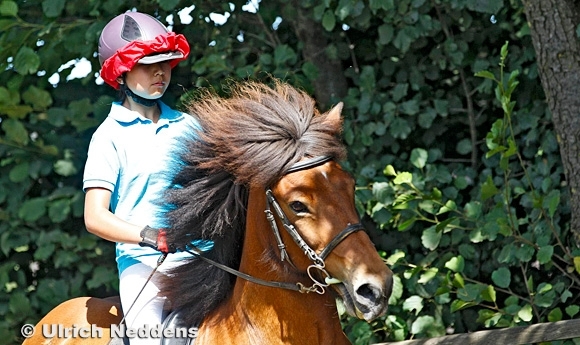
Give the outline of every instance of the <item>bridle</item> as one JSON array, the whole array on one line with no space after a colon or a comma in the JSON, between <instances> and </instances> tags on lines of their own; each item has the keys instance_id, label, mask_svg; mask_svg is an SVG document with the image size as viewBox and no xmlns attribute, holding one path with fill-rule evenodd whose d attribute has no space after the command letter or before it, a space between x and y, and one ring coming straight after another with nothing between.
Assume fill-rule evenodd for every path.
<instances>
[{"instance_id":1,"label":"bridle","mask_svg":"<svg viewBox=\"0 0 580 345\"><path fill-rule=\"evenodd\" d=\"M239 277L258 284L273 287L285 288L303 293L315 292L321 294L325 293L325 288L332 284L341 283L338 279L331 277L329 273L325 270L325 259L335 247L351 234L365 229L361 223L349 224L318 254L305 242L295 227L290 221L275 198L271 189L267 187L266 192L266 197L267 201L265 213L276 239L280 253L281 261L286 261L295 268L287 252L278 228L272 208L280 220L283 226L294 241L304 253L313 263L307 269L308 275L314 284L308 287L299 282L294 284L290 283L266 281L241 272L207 258L203 256L201 251L196 248L188 248L186 251L199 257L209 263L215 266ZM298 171L313 168L334 159L330 156L320 156L300 161L291 166L285 173L285 175ZM317 270L324 278L324 282L320 281L313 270Z\"/></svg>"}]
</instances>

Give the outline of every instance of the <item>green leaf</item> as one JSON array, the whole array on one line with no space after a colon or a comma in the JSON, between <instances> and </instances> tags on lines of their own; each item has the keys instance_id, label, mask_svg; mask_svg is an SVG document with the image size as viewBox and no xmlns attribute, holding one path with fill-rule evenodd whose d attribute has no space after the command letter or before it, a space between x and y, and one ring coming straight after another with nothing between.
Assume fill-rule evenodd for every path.
<instances>
[{"instance_id":1,"label":"green leaf","mask_svg":"<svg viewBox=\"0 0 580 345\"><path fill-rule=\"evenodd\" d=\"M39 88L33 85L31 85L22 95L23 100L27 103L33 106L33 109L39 111L45 110L51 105L53 101L49 92L45 90Z\"/></svg>"},{"instance_id":2,"label":"green leaf","mask_svg":"<svg viewBox=\"0 0 580 345\"><path fill-rule=\"evenodd\" d=\"M417 295L415 295L406 299L403 303L403 310L408 311L415 311L415 315L419 314L423 308L423 298Z\"/></svg>"},{"instance_id":3,"label":"green leaf","mask_svg":"<svg viewBox=\"0 0 580 345\"><path fill-rule=\"evenodd\" d=\"M565 310L566 314L570 317L573 318L577 315L580 310L580 306L576 305L570 305L565 308Z\"/></svg>"},{"instance_id":4,"label":"green leaf","mask_svg":"<svg viewBox=\"0 0 580 345\"><path fill-rule=\"evenodd\" d=\"M535 248L533 246L526 244L525 244L518 247L517 246L516 253L516 258L523 262L527 262L531 261L535 252Z\"/></svg>"},{"instance_id":5,"label":"green leaf","mask_svg":"<svg viewBox=\"0 0 580 345\"><path fill-rule=\"evenodd\" d=\"M486 287L486 285L478 284L467 284L462 288L458 289L457 294L458 298L459 298L464 301L473 302L478 302L480 298L481 293Z\"/></svg>"},{"instance_id":6,"label":"green leaf","mask_svg":"<svg viewBox=\"0 0 580 345\"><path fill-rule=\"evenodd\" d=\"M432 108L427 108L419 114L418 121L419 126L423 128L428 129L432 127L433 121L437 118L437 114L435 110Z\"/></svg>"},{"instance_id":7,"label":"green leaf","mask_svg":"<svg viewBox=\"0 0 580 345\"><path fill-rule=\"evenodd\" d=\"M420 109L418 101L414 99L407 101L401 103L400 108L402 113L409 115L415 115L419 113Z\"/></svg>"},{"instance_id":8,"label":"green leaf","mask_svg":"<svg viewBox=\"0 0 580 345\"><path fill-rule=\"evenodd\" d=\"M543 246L538 250L537 257L538 261L542 264L546 264L550 262L554 251L554 247L550 245L546 245L548 246Z\"/></svg>"},{"instance_id":9,"label":"green leaf","mask_svg":"<svg viewBox=\"0 0 580 345\"><path fill-rule=\"evenodd\" d=\"M398 83L393 89L391 93L392 93L393 101L398 102L404 98L408 94L409 84L407 83Z\"/></svg>"},{"instance_id":10,"label":"green leaf","mask_svg":"<svg viewBox=\"0 0 580 345\"><path fill-rule=\"evenodd\" d=\"M14 167L10 170L9 177L10 181L17 183L26 180L29 174L29 164L26 160L25 162L19 164Z\"/></svg>"},{"instance_id":11,"label":"green leaf","mask_svg":"<svg viewBox=\"0 0 580 345\"><path fill-rule=\"evenodd\" d=\"M47 199L43 197L35 198L24 201L21 206L18 212L18 216L23 220L29 222L33 222L37 220L46 214Z\"/></svg>"},{"instance_id":12,"label":"green leaf","mask_svg":"<svg viewBox=\"0 0 580 345\"><path fill-rule=\"evenodd\" d=\"M409 229L414 223L416 220L415 216L411 218L406 220L400 224L399 223L398 230L399 231L405 231Z\"/></svg>"},{"instance_id":13,"label":"green leaf","mask_svg":"<svg viewBox=\"0 0 580 345\"><path fill-rule=\"evenodd\" d=\"M519 318L526 322L528 322L532 320L533 316L533 312L532 308L530 304L526 304L517 314Z\"/></svg>"},{"instance_id":14,"label":"green leaf","mask_svg":"<svg viewBox=\"0 0 580 345\"><path fill-rule=\"evenodd\" d=\"M495 185L494 184L491 176L489 174L484 184L482 185L481 190L481 197L482 201L484 201L488 199L493 197L499 193L499 191Z\"/></svg>"},{"instance_id":15,"label":"green leaf","mask_svg":"<svg viewBox=\"0 0 580 345\"><path fill-rule=\"evenodd\" d=\"M498 13L504 6L504 0L481 0L479 1L467 1L466 4L467 8L474 11L479 12L485 13L494 14Z\"/></svg>"},{"instance_id":16,"label":"green leaf","mask_svg":"<svg viewBox=\"0 0 580 345\"><path fill-rule=\"evenodd\" d=\"M377 12L377 10L378 10L382 9L387 11L392 9L395 7L394 0L369 0L369 7L373 13L373 14Z\"/></svg>"},{"instance_id":17,"label":"green leaf","mask_svg":"<svg viewBox=\"0 0 580 345\"><path fill-rule=\"evenodd\" d=\"M560 300L562 303L566 303L566 301L570 298L574 297L574 294L568 289L567 289L563 291L560 296Z\"/></svg>"},{"instance_id":18,"label":"green leaf","mask_svg":"<svg viewBox=\"0 0 580 345\"><path fill-rule=\"evenodd\" d=\"M547 283L541 283L538 287L537 293L534 300L534 304L537 306L546 308L551 306L557 299L556 292L554 288L551 284Z\"/></svg>"},{"instance_id":19,"label":"green leaf","mask_svg":"<svg viewBox=\"0 0 580 345\"><path fill-rule=\"evenodd\" d=\"M325 30L329 32L333 30L336 24L336 20L335 16L331 10L326 10L322 18L322 24Z\"/></svg>"},{"instance_id":20,"label":"green leaf","mask_svg":"<svg viewBox=\"0 0 580 345\"><path fill-rule=\"evenodd\" d=\"M88 288L93 289L100 288L98 287L104 286L112 282L115 278L111 273L109 269L106 267L97 266L93 271L92 277L86 283Z\"/></svg>"},{"instance_id":21,"label":"green leaf","mask_svg":"<svg viewBox=\"0 0 580 345\"><path fill-rule=\"evenodd\" d=\"M417 334L426 333L437 327L437 325L434 317L426 315L422 316L420 316L412 323L411 328L411 333L413 334Z\"/></svg>"},{"instance_id":22,"label":"green leaf","mask_svg":"<svg viewBox=\"0 0 580 345\"><path fill-rule=\"evenodd\" d=\"M400 277L398 275L394 275L393 278L392 292L390 297L389 298L389 305L393 305L397 303L403 295L404 287Z\"/></svg>"},{"instance_id":23,"label":"green leaf","mask_svg":"<svg viewBox=\"0 0 580 345\"><path fill-rule=\"evenodd\" d=\"M384 45L386 45L392 41L394 36L394 29L392 25L386 24L382 24L384 25L379 26L378 30L379 38L379 44Z\"/></svg>"},{"instance_id":24,"label":"green leaf","mask_svg":"<svg viewBox=\"0 0 580 345\"><path fill-rule=\"evenodd\" d=\"M462 275L458 273L457 273L455 274L454 274L452 283L454 287L460 288L464 288L465 287L465 283L464 279Z\"/></svg>"},{"instance_id":25,"label":"green leaf","mask_svg":"<svg viewBox=\"0 0 580 345\"><path fill-rule=\"evenodd\" d=\"M79 260L78 256L75 252L69 251L57 251L55 254L54 264L55 268L68 267L69 267Z\"/></svg>"},{"instance_id":26,"label":"green leaf","mask_svg":"<svg viewBox=\"0 0 580 345\"><path fill-rule=\"evenodd\" d=\"M9 305L9 309L13 314L17 315L22 318L26 317L31 311L31 306L29 300L23 292L16 292L10 295Z\"/></svg>"},{"instance_id":27,"label":"green leaf","mask_svg":"<svg viewBox=\"0 0 580 345\"><path fill-rule=\"evenodd\" d=\"M548 209L548 213L551 219L552 218L553 218L555 213L558 208L560 204L560 191L558 190L553 190L544 198L543 203L543 207Z\"/></svg>"},{"instance_id":28,"label":"green leaf","mask_svg":"<svg viewBox=\"0 0 580 345\"><path fill-rule=\"evenodd\" d=\"M163 10L167 11L171 11L175 9L179 3L179 0L156 0L156 1L160 6Z\"/></svg>"},{"instance_id":29,"label":"green leaf","mask_svg":"<svg viewBox=\"0 0 580 345\"><path fill-rule=\"evenodd\" d=\"M410 161L414 166L420 169L424 168L428 158L428 154L427 151L421 148L414 148L411 152Z\"/></svg>"},{"instance_id":30,"label":"green leaf","mask_svg":"<svg viewBox=\"0 0 580 345\"><path fill-rule=\"evenodd\" d=\"M459 154L466 155L472 152L472 143L470 139L465 138L461 140L456 144L456 150Z\"/></svg>"},{"instance_id":31,"label":"green leaf","mask_svg":"<svg viewBox=\"0 0 580 345\"><path fill-rule=\"evenodd\" d=\"M408 51L413 40L413 37L410 36L408 31L406 30L399 30L397 33L393 42L394 46L398 49L403 53L407 52Z\"/></svg>"},{"instance_id":32,"label":"green leaf","mask_svg":"<svg viewBox=\"0 0 580 345\"><path fill-rule=\"evenodd\" d=\"M445 267L456 273L461 272L463 272L465 265L465 261L463 257L461 256L457 256L452 258L445 263Z\"/></svg>"},{"instance_id":33,"label":"green leaf","mask_svg":"<svg viewBox=\"0 0 580 345\"><path fill-rule=\"evenodd\" d=\"M23 146L28 144L29 140L28 132L24 126L21 122L15 119L7 119L1 122L2 128L6 134L6 139L14 142Z\"/></svg>"},{"instance_id":34,"label":"green leaf","mask_svg":"<svg viewBox=\"0 0 580 345\"><path fill-rule=\"evenodd\" d=\"M442 208L438 211L437 215L439 215L452 211L457 210L457 206L453 200L448 200L445 204L445 205L441 207Z\"/></svg>"},{"instance_id":35,"label":"green leaf","mask_svg":"<svg viewBox=\"0 0 580 345\"><path fill-rule=\"evenodd\" d=\"M304 74L309 80L313 81L317 79L319 74L318 68L312 62L308 61L307 61L302 65L301 69Z\"/></svg>"},{"instance_id":36,"label":"green leaf","mask_svg":"<svg viewBox=\"0 0 580 345\"><path fill-rule=\"evenodd\" d=\"M390 163L389 165L387 165L383 171L384 175L389 176L396 176L397 174L394 168Z\"/></svg>"},{"instance_id":37,"label":"green leaf","mask_svg":"<svg viewBox=\"0 0 580 345\"><path fill-rule=\"evenodd\" d=\"M552 309L548 315L548 321L550 322L554 322L561 321L563 316L563 314L560 308L554 308L556 309Z\"/></svg>"},{"instance_id":38,"label":"green leaf","mask_svg":"<svg viewBox=\"0 0 580 345\"><path fill-rule=\"evenodd\" d=\"M425 284L427 283L437 276L438 270L437 268L433 267L428 269L427 269L420 277L417 282L420 284Z\"/></svg>"},{"instance_id":39,"label":"green leaf","mask_svg":"<svg viewBox=\"0 0 580 345\"><path fill-rule=\"evenodd\" d=\"M56 173L62 176L72 176L77 173L77 170L72 161L68 160L65 160L61 159L54 163L54 169Z\"/></svg>"},{"instance_id":40,"label":"green leaf","mask_svg":"<svg viewBox=\"0 0 580 345\"><path fill-rule=\"evenodd\" d=\"M508 288L511 282L511 273L508 268L504 267L501 267L497 269L492 273L492 281L498 286L502 288Z\"/></svg>"},{"instance_id":41,"label":"green leaf","mask_svg":"<svg viewBox=\"0 0 580 345\"><path fill-rule=\"evenodd\" d=\"M33 74L37 72L40 65L40 58L31 48L24 46L19 50L14 59L14 70L18 73L22 75Z\"/></svg>"},{"instance_id":42,"label":"green leaf","mask_svg":"<svg viewBox=\"0 0 580 345\"><path fill-rule=\"evenodd\" d=\"M0 113L2 113L7 114L10 118L17 119L22 119L26 117L32 110L33 109L29 106L25 105L8 105L4 106L0 105Z\"/></svg>"},{"instance_id":43,"label":"green leaf","mask_svg":"<svg viewBox=\"0 0 580 345\"><path fill-rule=\"evenodd\" d=\"M475 76L485 78L496 81L494 74L488 71L480 71L475 73Z\"/></svg>"},{"instance_id":44,"label":"green leaf","mask_svg":"<svg viewBox=\"0 0 580 345\"><path fill-rule=\"evenodd\" d=\"M412 131L412 129L408 122L404 119L399 116L394 119L389 127L389 133L394 137L400 139L406 139Z\"/></svg>"},{"instance_id":45,"label":"green leaf","mask_svg":"<svg viewBox=\"0 0 580 345\"><path fill-rule=\"evenodd\" d=\"M42 5L43 12L47 18L55 18L61 15L62 12L65 6L66 0L43 0Z\"/></svg>"},{"instance_id":46,"label":"green leaf","mask_svg":"<svg viewBox=\"0 0 580 345\"><path fill-rule=\"evenodd\" d=\"M575 256L577 257L574 257L573 261L574 263L575 271L580 274L580 256Z\"/></svg>"},{"instance_id":47,"label":"green leaf","mask_svg":"<svg viewBox=\"0 0 580 345\"><path fill-rule=\"evenodd\" d=\"M465 216L469 218L477 219L481 216L482 212L482 204L477 201L474 201L467 203L464 207Z\"/></svg>"},{"instance_id":48,"label":"green leaf","mask_svg":"<svg viewBox=\"0 0 580 345\"><path fill-rule=\"evenodd\" d=\"M285 44L277 46L274 52L274 62L276 66L280 66L284 65L288 63L293 63L295 62L297 57L295 52L294 51L289 45Z\"/></svg>"},{"instance_id":49,"label":"green leaf","mask_svg":"<svg viewBox=\"0 0 580 345\"><path fill-rule=\"evenodd\" d=\"M397 185L406 184L411 184L413 179L412 176L413 175L409 172L402 172L398 174L397 175L393 181L393 183Z\"/></svg>"},{"instance_id":50,"label":"green leaf","mask_svg":"<svg viewBox=\"0 0 580 345\"><path fill-rule=\"evenodd\" d=\"M436 230L436 226L432 226L424 230L422 235L421 238L422 245L426 248L433 251L437 248L440 242L443 233Z\"/></svg>"},{"instance_id":51,"label":"green leaf","mask_svg":"<svg viewBox=\"0 0 580 345\"><path fill-rule=\"evenodd\" d=\"M502 62L505 61L506 58L508 53L508 49L509 41L506 41L503 46L502 46L500 51L500 55ZM499 0L501 1L503 0Z\"/></svg>"},{"instance_id":52,"label":"green leaf","mask_svg":"<svg viewBox=\"0 0 580 345\"><path fill-rule=\"evenodd\" d=\"M41 261L45 261L51 257L55 250L56 246L52 243L41 243L37 249L34 253L34 259L37 260Z\"/></svg>"},{"instance_id":53,"label":"green leaf","mask_svg":"<svg viewBox=\"0 0 580 345\"><path fill-rule=\"evenodd\" d=\"M488 285L482 292L482 299L489 302L496 302L496 293L495 289L492 285Z\"/></svg>"},{"instance_id":54,"label":"green leaf","mask_svg":"<svg viewBox=\"0 0 580 345\"><path fill-rule=\"evenodd\" d=\"M359 80L361 91L365 91L371 93L371 95L374 91L376 87L376 82L375 69L371 66L364 66L361 71L360 76L360 82Z\"/></svg>"},{"instance_id":55,"label":"green leaf","mask_svg":"<svg viewBox=\"0 0 580 345\"><path fill-rule=\"evenodd\" d=\"M18 12L18 6L16 2L8 0L4 0L0 2L0 15L13 17L17 16Z\"/></svg>"},{"instance_id":56,"label":"green leaf","mask_svg":"<svg viewBox=\"0 0 580 345\"><path fill-rule=\"evenodd\" d=\"M392 203L394 209L398 210L407 209L409 205L407 204L411 201L416 200L416 196L412 194L407 193L403 193L403 194L398 195Z\"/></svg>"},{"instance_id":57,"label":"green leaf","mask_svg":"<svg viewBox=\"0 0 580 345\"><path fill-rule=\"evenodd\" d=\"M48 207L48 215L52 222L57 223L63 222L69 215L71 210L70 205L70 200L63 198L57 200L50 203Z\"/></svg>"},{"instance_id":58,"label":"green leaf","mask_svg":"<svg viewBox=\"0 0 580 345\"><path fill-rule=\"evenodd\" d=\"M47 110L47 121L52 125L56 127L61 127L65 125L68 117L69 119L70 117L70 113L71 112L66 109L57 107L53 107Z\"/></svg>"},{"instance_id":59,"label":"green leaf","mask_svg":"<svg viewBox=\"0 0 580 345\"><path fill-rule=\"evenodd\" d=\"M445 100L437 99L433 101L434 107L437 113L443 117L446 117L449 113L449 101Z\"/></svg>"},{"instance_id":60,"label":"green leaf","mask_svg":"<svg viewBox=\"0 0 580 345\"><path fill-rule=\"evenodd\" d=\"M490 151L486 153L486 157L488 158L492 156L496 153L501 152L506 149L501 145L499 145L504 139L503 135L504 123L503 119L498 119L493 123L492 127L486 136L486 145Z\"/></svg>"},{"instance_id":61,"label":"green leaf","mask_svg":"<svg viewBox=\"0 0 580 345\"><path fill-rule=\"evenodd\" d=\"M450 310L453 313L457 311L471 307L477 305L477 303L464 301L460 300L455 300L451 303Z\"/></svg>"},{"instance_id":62,"label":"green leaf","mask_svg":"<svg viewBox=\"0 0 580 345\"><path fill-rule=\"evenodd\" d=\"M483 321L483 325L484 324L486 328L490 328L496 325L502 317L504 315L501 313L492 313L490 317L485 318L484 320L480 319L478 319L479 323Z\"/></svg>"},{"instance_id":63,"label":"green leaf","mask_svg":"<svg viewBox=\"0 0 580 345\"><path fill-rule=\"evenodd\" d=\"M387 265L391 266L396 264L399 260L406 257L406 255L404 252L400 251L398 251L387 258L386 261Z\"/></svg>"}]
</instances>

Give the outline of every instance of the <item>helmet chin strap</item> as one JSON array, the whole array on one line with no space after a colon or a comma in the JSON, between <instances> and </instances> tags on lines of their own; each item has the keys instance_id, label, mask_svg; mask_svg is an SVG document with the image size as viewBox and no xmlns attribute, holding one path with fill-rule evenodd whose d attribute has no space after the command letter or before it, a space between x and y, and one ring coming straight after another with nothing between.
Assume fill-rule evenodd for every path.
<instances>
[{"instance_id":1,"label":"helmet chin strap","mask_svg":"<svg viewBox=\"0 0 580 345\"><path fill-rule=\"evenodd\" d=\"M148 99L140 96L136 94L131 90L129 89L125 83L124 83L120 85L121 90L125 95L129 97L135 102L139 104L147 107L151 107L157 104L157 100L155 99Z\"/></svg>"}]
</instances>

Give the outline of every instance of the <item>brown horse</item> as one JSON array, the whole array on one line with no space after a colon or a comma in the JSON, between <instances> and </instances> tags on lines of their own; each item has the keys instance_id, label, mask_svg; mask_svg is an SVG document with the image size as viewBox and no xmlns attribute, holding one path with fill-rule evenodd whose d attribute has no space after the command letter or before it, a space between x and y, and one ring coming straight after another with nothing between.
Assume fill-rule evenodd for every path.
<instances>
[{"instance_id":1,"label":"brown horse","mask_svg":"<svg viewBox=\"0 0 580 345\"><path fill-rule=\"evenodd\" d=\"M193 237L214 240L213 249L175 269L166 277L165 292L174 309L184 311L184 325L199 325L197 344L349 344L341 328L335 297L340 297L349 314L370 321L385 313L392 286L392 273L380 257L361 224L354 203L354 179L336 163L346 157L345 149L340 140L342 125L341 104L324 114L318 112L311 97L279 81L271 88L260 83L248 82L234 86L231 97L225 99L208 93L188 109L198 120L203 131L194 131L176 154L174 184L167 194L164 214L169 230L169 241L196 253L195 248L186 247ZM103 300L98 318L86 299L75 299L53 309L36 327L36 333L23 344L74 344L76 340L88 344L107 344L107 332L97 339L54 339L47 343L40 333L43 324L54 323L88 328L97 321L99 326L120 321L115 312L110 312L111 303Z\"/></svg>"}]
</instances>

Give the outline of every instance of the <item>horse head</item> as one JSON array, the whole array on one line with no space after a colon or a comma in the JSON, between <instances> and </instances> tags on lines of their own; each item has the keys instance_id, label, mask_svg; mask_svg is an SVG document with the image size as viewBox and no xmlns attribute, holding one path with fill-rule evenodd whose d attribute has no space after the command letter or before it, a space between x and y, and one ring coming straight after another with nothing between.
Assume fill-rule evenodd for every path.
<instances>
[{"instance_id":1,"label":"horse head","mask_svg":"<svg viewBox=\"0 0 580 345\"><path fill-rule=\"evenodd\" d=\"M274 209L278 208L278 220L282 228L289 231L283 235L285 241L279 241L278 247L283 246L289 253L287 258L282 250L280 258L289 262L299 270L307 272L314 283L317 292L323 292L325 287L331 286L341 298L349 314L370 321L386 313L392 288L392 273L380 257L362 225L354 203L355 182L352 176L342 169L340 165L329 156L320 156L299 161L286 171L284 175L271 189L270 204L274 203ZM339 132L342 124L340 112L343 104L339 104L328 113L325 120L325 126ZM287 249L286 242L296 242L297 246ZM275 233L278 226L273 226Z\"/></svg>"}]
</instances>

